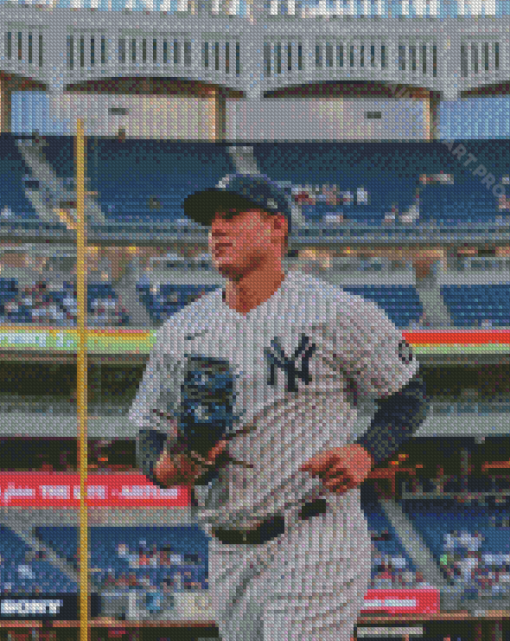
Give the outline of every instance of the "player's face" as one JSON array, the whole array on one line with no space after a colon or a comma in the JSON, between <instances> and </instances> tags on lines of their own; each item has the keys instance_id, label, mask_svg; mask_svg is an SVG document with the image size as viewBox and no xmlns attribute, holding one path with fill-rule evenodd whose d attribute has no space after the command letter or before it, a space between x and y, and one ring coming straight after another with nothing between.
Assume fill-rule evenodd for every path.
<instances>
[{"instance_id":1,"label":"player's face","mask_svg":"<svg viewBox=\"0 0 510 641\"><path fill-rule=\"evenodd\" d=\"M232 209L217 212L212 222L209 234L209 247L215 268L226 278L237 279L261 267L275 254L275 244L279 243L275 237L273 224L270 216L258 209L243 211Z\"/></svg>"}]
</instances>

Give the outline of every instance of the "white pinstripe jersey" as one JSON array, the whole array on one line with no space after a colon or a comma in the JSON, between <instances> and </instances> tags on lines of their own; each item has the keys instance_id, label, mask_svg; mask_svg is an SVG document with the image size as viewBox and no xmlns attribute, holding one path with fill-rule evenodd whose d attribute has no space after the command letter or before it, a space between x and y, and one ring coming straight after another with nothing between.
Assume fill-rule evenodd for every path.
<instances>
[{"instance_id":1,"label":"white pinstripe jersey","mask_svg":"<svg viewBox=\"0 0 510 641\"><path fill-rule=\"evenodd\" d=\"M140 427L154 427L176 433L170 422L155 418L154 409L178 413L183 406L183 379L192 359L225 363L235 391L233 428L237 429L252 422L256 429L249 433L235 436L228 447L231 457L252 464L252 469L228 463L208 486L197 487L200 520L204 526L249 527L271 514L285 512L289 504L306 498L322 487L321 481L298 469L304 462L320 452L354 442L352 430L356 420L355 396L378 397L398 391L419 370L416 358L409 359L401 333L376 304L301 272L288 272L276 293L246 315L236 312L224 302L221 288L189 305L167 320L158 331L155 344L129 417ZM355 519L362 516L358 487L340 496L326 491L325 495L334 509ZM193 410L200 421L211 411L210 405L194 403ZM199 383L207 389L208 372L203 370Z\"/></svg>"}]
</instances>

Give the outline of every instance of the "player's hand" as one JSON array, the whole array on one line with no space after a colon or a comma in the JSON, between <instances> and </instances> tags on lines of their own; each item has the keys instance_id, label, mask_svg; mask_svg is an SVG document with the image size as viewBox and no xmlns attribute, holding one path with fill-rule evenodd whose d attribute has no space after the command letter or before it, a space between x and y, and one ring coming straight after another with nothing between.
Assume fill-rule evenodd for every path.
<instances>
[{"instance_id":1,"label":"player's hand","mask_svg":"<svg viewBox=\"0 0 510 641\"><path fill-rule=\"evenodd\" d=\"M339 448L335 448L311 458L299 469L310 472L312 476L319 476L327 489L336 493L341 494L350 489L354 488L364 481L373 467L373 460L370 454L359 444L352 444Z\"/></svg>"},{"instance_id":2,"label":"player's hand","mask_svg":"<svg viewBox=\"0 0 510 641\"><path fill-rule=\"evenodd\" d=\"M204 466L192 459L184 453L171 458L166 448L154 468L154 474L156 479L162 484L168 487L176 485L180 485L193 486L196 479L204 473L208 468ZM224 440L220 440L210 451L205 460L212 465L228 446L228 441Z\"/></svg>"}]
</instances>

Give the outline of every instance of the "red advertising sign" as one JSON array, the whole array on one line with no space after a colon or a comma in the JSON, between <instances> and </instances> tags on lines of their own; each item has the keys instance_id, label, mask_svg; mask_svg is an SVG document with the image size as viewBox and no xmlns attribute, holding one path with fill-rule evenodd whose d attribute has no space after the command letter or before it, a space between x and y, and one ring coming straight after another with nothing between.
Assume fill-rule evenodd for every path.
<instances>
[{"instance_id":1,"label":"red advertising sign","mask_svg":"<svg viewBox=\"0 0 510 641\"><path fill-rule=\"evenodd\" d=\"M164 489L150 483L143 474L123 474L101 475L88 475L87 484L87 505L91 507L135 507L150 506L171 507L188 506L190 502L190 491L182 486ZM0 476L0 506L39 507L63 507L78 508L80 499L80 482L78 474L25 472L2 472Z\"/></svg>"},{"instance_id":2,"label":"red advertising sign","mask_svg":"<svg viewBox=\"0 0 510 641\"><path fill-rule=\"evenodd\" d=\"M366 593L364 599L364 604L361 610L362 613L373 612L389 614L412 614L435 613L440 611L440 593L439 589L433 588L424 588L422 589L369 589Z\"/></svg>"}]
</instances>

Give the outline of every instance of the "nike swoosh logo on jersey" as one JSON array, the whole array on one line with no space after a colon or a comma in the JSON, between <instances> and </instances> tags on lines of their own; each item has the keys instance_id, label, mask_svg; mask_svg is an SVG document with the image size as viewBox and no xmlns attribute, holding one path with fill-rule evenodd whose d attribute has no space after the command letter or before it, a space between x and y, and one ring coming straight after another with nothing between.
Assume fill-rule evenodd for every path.
<instances>
[{"instance_id":1,"label":"nike swoosh logo on jersey","mask_svg":"<svg viewBox=\"0 0 510 641\"><path fill-rule=\"evenodd\" d=\"M203 335L209 331L206 329L202 330L202 331L191 334L185 335L184 339L187 340L192 340L198 337Z\"/></svg>"}]
</instances>

